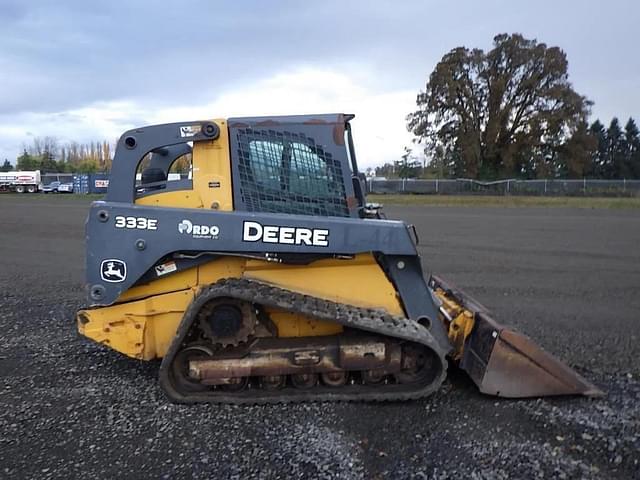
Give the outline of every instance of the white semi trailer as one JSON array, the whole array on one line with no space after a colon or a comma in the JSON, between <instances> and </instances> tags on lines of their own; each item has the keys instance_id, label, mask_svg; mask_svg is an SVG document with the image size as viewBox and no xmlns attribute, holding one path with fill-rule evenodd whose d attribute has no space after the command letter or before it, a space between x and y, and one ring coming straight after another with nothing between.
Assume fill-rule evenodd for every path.
<instances>
[{"instance_id":1,"label":"white semi trailer","mask_svg":"<svg viewBox=\"0 0 640 480\"><path fill-rule=\"evenodd\" d=\"M13 191L17 193L37 193L42 187L41 178L41 174L39 170L34 171L20 171L0 172L0 190L6 190Z\"/></svg>"}]
</instances>

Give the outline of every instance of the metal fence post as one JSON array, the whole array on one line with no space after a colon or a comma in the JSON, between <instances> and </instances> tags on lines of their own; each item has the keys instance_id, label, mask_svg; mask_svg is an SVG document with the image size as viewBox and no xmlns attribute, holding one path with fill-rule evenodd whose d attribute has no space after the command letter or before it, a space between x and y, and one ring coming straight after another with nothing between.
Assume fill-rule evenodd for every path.
<instances>
[{"instance_id":1,"label":"metal fence post","mask_svg":"<svg viewBox=\"0 0 640 480\"><path fill-rule=\"evenodd\" d=\"M626 178L623 178L623 192L626 192Z\"/></svg>"},{"instance_id":2,"label":"metal fence post","mask_svg":"<svg viewBox=\"0 0 640 480\"><path fill-rule=\"evenodd\" d=\"M546 196L547 190L547 179L545 179L544 182L544 193Z\"/></svg>"},{"instance_id":3,"label":"metal fence post","mask_svg":"<svg viewBox=\"0 0 640 480\"><path fill-rule=\"evenodd\" d=\"M583 177L583 194L586 195L586 177Z\"/></svg>"},{"instance_id":4,"label":"metal fence post","mask_svg":"<svg viewBox=\"0 0 640 480\"><path fill-rule=\"evenodd\" d=\"M404 177L402 180L402 190L404 193L405 189L405 184L406 180Z\"/></svg>"},{"instance_id":5,"label":"metal fence post","mask_svg":"<svg viewBox=\"0 0 640 480\"><path fill-rule=\"evenodd\" d=\"M439 193L439 182L437 177L436 179L435 188L436 194Z\"/></svg>"}]
</instances>

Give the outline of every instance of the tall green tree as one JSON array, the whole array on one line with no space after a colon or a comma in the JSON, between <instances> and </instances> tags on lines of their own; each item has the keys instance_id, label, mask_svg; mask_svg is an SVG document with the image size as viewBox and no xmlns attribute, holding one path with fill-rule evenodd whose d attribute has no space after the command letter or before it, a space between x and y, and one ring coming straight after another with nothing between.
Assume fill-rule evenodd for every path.
<instances>
[{"instance_id":1,"label":"tall green tree","mask_svg":"<svg viewBox=\"0 0 640 480\"><path fill-rule=\"evenodd\" d=\"M40 160L38 157L30 155L25 149L21 155L17 159L17 166L16 164L18 170L26 170L26 171L39 169L40 165Z\"/></svg>"},{"instance_id":2,"label":"tall green tree","mask_svg":"<svg viewBox=\"0 0 640 480\"><path fill-rule=\"evenodd\" d=\"M387 162L381 166L379 166L375 167L375 176L380 177L393 178L395 175L395 168L393 164Z\"/></svg>"},{"instance_id":3,"label":"tall green tree","mask_svg":"<svg viewBox=\"0 0 640 480\"><path fill-rule=\"evenodd\" d=\"M59 172L60 168L54 157L54 155L52 152L45 150L40 156L40 168L43 172L52 173Z\"/></svg>"},{"instance_id":4,"label":"tall green tree","mask_svg":"<svg viewBox=\"0 0 640 480\"><path fill-rule=\"evenodd\" d=\"M425 90L417 95L417 110L407 116L409 130L427 145L426 153L432 156L444 153L450 158L449 163L459 175L460 169L471 178L536 175L536 170L556 170L552 163L558 158L558 149L587 119L591 102L574 91L568 79L566 55L561 49L528 39L519 34L500 34L495 37L491 51L461 47L453 49L442 58L429 77Z\"/></svg>"},{"instance_id":5,"label":"tall green tree","mask_svg":"<svg viewBox=\"0 0 640 480\"><path fill-rule=\"evenodd\" d=\"M421 163L412 158L411 157L411 150L406 147L405 146L403 155L401 155L401 160L395 162L395 170L399 178L415 178L419 177L422 169L421 167Z\"/></svg>"},{"instance_id":6,"label":"tall green tree","mask_svg":"<svg viewBox=\"0 0 640 480\"><path fill-rule=\"evenodd\" d=\"M99 166L96 160L88 158L78 164L75 169L76 172L87 173L94 173L99 171Z\"/></svg>"},{"instance_id":7,"label":"tall green tree","mask_svg":"<svg viewBox=\"0 0 640 480\"><path fill-rule=\"evenodd\" d=\"M614 117L606 131L607 147L604 165L602 172L603 178L614 179L623 178L623 171L625 159L625 142L624 135L620 126L618 118Z\"/></svg>"},{"instance_id":8,"label":"tall green tree","mask_svg":"<svg viewBox=\"0 0 640 480\"><path fill-rule=\"evenodd\" d=\"M5 159L3 164L0 168L1 173L2 172L6 172L11 171L13 167L11 163L7 160L9 159Z\"/></svg>"},{"instance_id":9,"label":"tall green tree","mask_svg":"<svg viewBox=\"0 0 640 480\"><path fill-rule=\"evenodd\" d=\"M593 163L593 158L594 154L597 150L598 142L596 136L591 133L588 123L584 120L576 128L572 136L559 148L556 175L565 178L574 178L593 177L595 173L595 167Z\"/></svg>"},{"instance_id":10,"label":"tall green tree","mask_svg":"<svg viewBox=\"0 0 640 480\"><path fill-rule=\"evenodd\" d=\"M589 129L591 135L595 140L595 149L592 153L592 166L593 176L597 178L601 178L605 175L607 158L608 144L606 131L604 126L598 119L593 122Z\"/></svg>"},{"instance_id":11,"label":"tall green tree","mask_svg":"<svg viewBox=\"0 0 640 480\"><path fill-rule=\"evenodd\" d=\"M640 133L636 124L633 118L629 118L625 126L624 133L625 145L624 164L622 174L624 178L640 178Z\"/></svg>"}]
</instances>

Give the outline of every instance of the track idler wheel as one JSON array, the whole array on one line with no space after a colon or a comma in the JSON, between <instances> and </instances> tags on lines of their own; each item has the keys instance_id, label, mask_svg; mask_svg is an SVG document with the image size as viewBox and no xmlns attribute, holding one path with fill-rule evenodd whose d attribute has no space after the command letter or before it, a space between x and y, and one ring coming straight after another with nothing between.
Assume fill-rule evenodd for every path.
<instances>
[{"instance_id":1,"label":"track idler wheel","mask_svg":"<svg viewBox=\"0 0 640 480\"><path fill-rule=\"evenodd\" d=\"M348 379L348 373L345 371L337 371L335 372L330 372L322 373L321 376L322 381L325 385L333 387L338 387L342 386L346 384Z\"/></svg>"},{"instance_id":2,"label":"track idler wheel","mask_svg":"<svg viewBox=\"0 0 640 480\"><path fill-rule=\"evenodd\" d=\"M385 372L379 369L372 369L370 370L365 370L361 372L362 376L362 379L365 384L372 385L376 385L381 384L384 380L386 375Z\"/></svg>"},{"instance_id":3,"label":"track idler wheel","mask_svg":"<svg viewBox=\"0 0 640 480\"><path fill-rule=\"evenodd\" d=\"M318 381L318 375L311 373L300 373L291 375L291 381L293 385L297 388L302 389L308 389L312 388L316 386Z\"/></svg>"},{"instance_id":4,"label":"track idler wheel","mask_svg":"<svg viewBox=\"0 0 640 480\"><path fill-rule=\"evenodd\" d=\"M260 377L260 385L263 389L268 390L278 390L282 388L286 385L286 375L270 375L268 376L264 376Z\"/></svg>"},{"instance_id":5,"label":"track idler wheel","mask_svg":"<svg viewBox=\"0 0 640 480\"><path fill-rule=\"evenodd\" d=\"M404 344L402 350L401 371L394 375L397 381L403 384L429 382L437 373L437 359L434 359L434 352L416 344Z\"/></svg>"},{"instance_id":6,"label":"track idler wheel","mask_svg":"<svg viewBox=\"0 0 640 480\"><path fill-rule=\"evenodd\" d=\"M178 352L172 365L172 370L175 381L181 390L189 392L202 392L207 391L210 387L201 383L197 380L192 378L189 374L189 365L190 361L210 358L214 355L209 347L205 345L192 345L185 348Z\"/></svg>"}]
</instances>

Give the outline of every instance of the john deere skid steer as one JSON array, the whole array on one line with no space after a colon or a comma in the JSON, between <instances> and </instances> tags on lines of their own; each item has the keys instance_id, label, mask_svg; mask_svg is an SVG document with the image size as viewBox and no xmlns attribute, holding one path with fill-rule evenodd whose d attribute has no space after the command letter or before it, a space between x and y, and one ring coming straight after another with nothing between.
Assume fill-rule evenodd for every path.
<instances>
[{"instance_id":1,"label":"john deere skid steer","mask_svg":"<svg viewBox=\"0 0 640 480\"><path fill-rule=\"evenodd\" d=\"M92 204L86 225L86 270L89 307L77 313L78 328L81 334L134 358L144 360L161 358L160 384L170 399L179 402L257 403L324 400L403 400L424 397L437 390L445 378L449 360L467 372L483 393L507 397L573 394L600 395L600 390L524 336L496 323L479 304L434 275L426 279L416 248L416 230L402 222L386 220L376 206L366 205L351 135L350 115L335 114L186 122L145 127L126 132L118 142L106 199ZM169 181L169 169L181 158L191 159L188 178Z\"/></svg>"}]
</instances>

